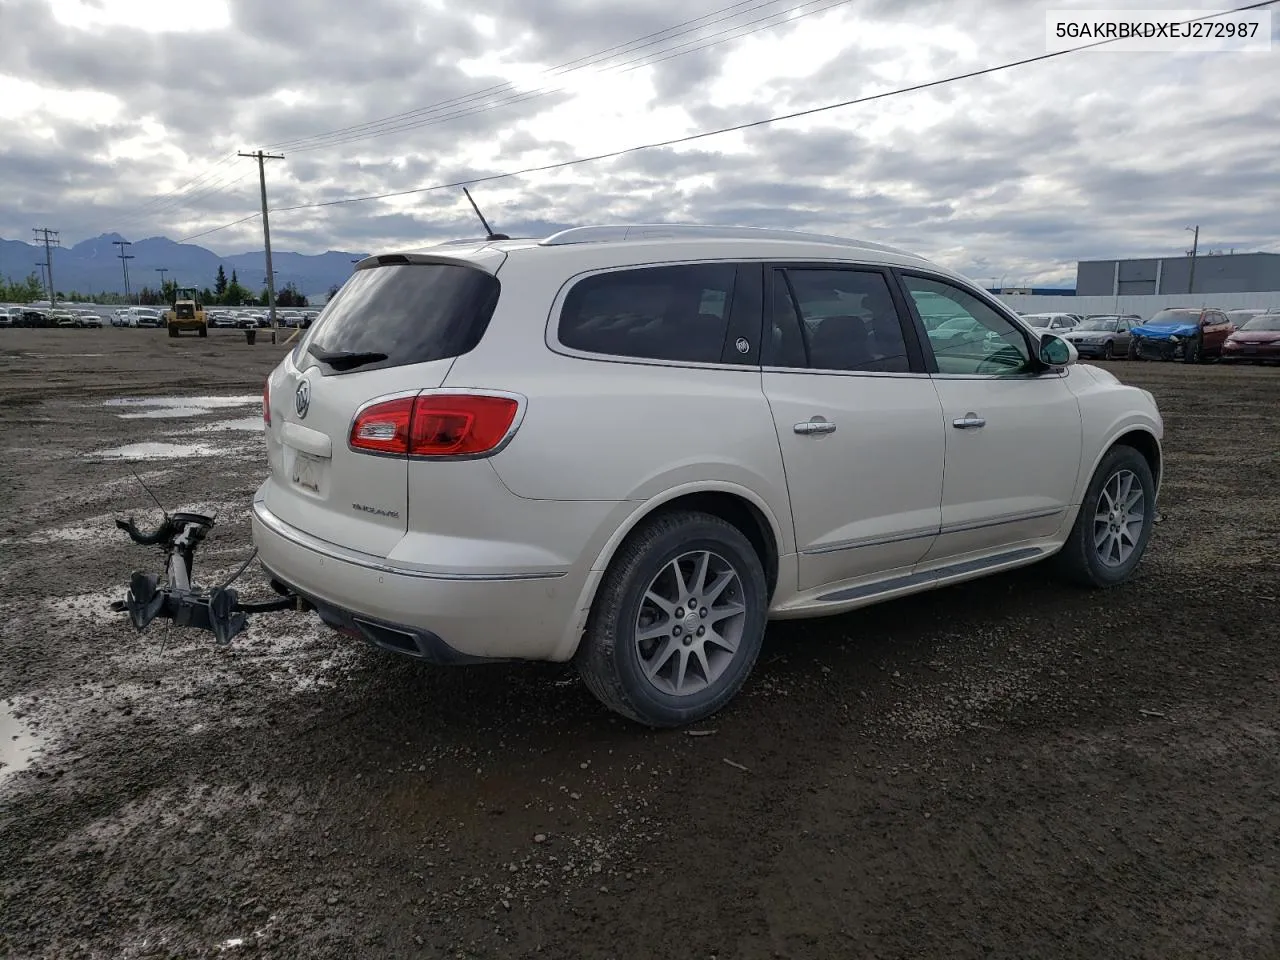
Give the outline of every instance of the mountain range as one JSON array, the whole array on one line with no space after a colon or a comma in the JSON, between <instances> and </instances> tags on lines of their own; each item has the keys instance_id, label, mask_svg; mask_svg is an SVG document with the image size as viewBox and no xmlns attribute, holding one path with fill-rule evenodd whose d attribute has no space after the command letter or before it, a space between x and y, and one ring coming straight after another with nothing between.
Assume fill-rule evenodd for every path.
<instances>
[{"instance_id":1,"label":"mountain range","mask_svg":"<svg viewBox=\"0 0 1280 960\"><path fill-rule=\"evenodd\" d=\"M230 280L233 269L244 286L255 293L265 286L265 256L262 250L223 257L198 245L178 243L161 236L132 242L125 250L134 258L127 261L131 290L135 293L144 286L158 289L162 277L157 268L166 268L165 279L182 285L213 288L219 264ZM120 249L112 242L125 239L118 234L108 233L70 246L52 248L54 280L59 291L92 294L104 292L124 293L124 282ZM317 256L272 250L277 290L290 283L307 296L322 296L333 286L342 284L352 272L352 260L364 257L364 253L331 250ZM45 251L43 245L0 238L0 278L19 280L31 273L39 274Z\"/></svg>"}]
</instances>

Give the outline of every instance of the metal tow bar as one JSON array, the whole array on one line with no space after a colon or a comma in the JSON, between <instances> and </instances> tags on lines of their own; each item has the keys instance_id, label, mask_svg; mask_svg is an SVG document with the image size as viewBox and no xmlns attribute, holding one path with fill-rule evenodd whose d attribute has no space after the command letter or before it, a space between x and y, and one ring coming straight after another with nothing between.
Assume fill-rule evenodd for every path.
<instances>
[{"instance_id":1,"label":"metal tow bar","mask_svg":"<svg viewBox=\"0 0 1280 960\"><path fill-rule=\"evenodd\" d=\"M193 586L192 573L195 552L214 524L214 518L191 512L166 514L159 527L149 533L140 532L132 520L116 520L116 526L125 531L135 543L146 546L160 546L165 557L167 576L163 587L159 576L136 570L132 573L126 598L112 603L112 610L127 613L136 628L141 632L156 618L169 619L176 625L211 631L219 644L226 645L248 626L248 614L303 609L306 601L287 592L273 581L273 588L282 594L278 599L244 603L229 585L243 573L256 554L252 555L232 578L222 585L207 590Z\"/></svg>"}]
</instances>

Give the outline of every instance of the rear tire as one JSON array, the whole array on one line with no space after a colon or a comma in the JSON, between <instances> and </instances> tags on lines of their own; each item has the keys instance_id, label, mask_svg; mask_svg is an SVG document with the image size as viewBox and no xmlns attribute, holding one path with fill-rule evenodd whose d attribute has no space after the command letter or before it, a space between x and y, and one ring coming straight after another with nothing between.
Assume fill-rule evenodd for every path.
<instances>
[{"instance_id":1,"label":"rear tire","mask_svg":"<svg viewBox=\"0 0 1280 960\"><path fill-rule=\"evenodd\" d=\"M179 336L179 332L176 327L170 326L168 329L168 337L175 338Z\"/></svg>"},{"instance_id":2,"label":"rear tire","mask_svg":"<svg viewBox=\"0 0 1280 960\"><path fill-rule=\"evenodd\" d=\"M758 658L766 626L768 587L761 559L743 533L721 518L692 510L664 514L642 524L623 543L600 584L575 663L587 687L607 708L649 727L674 727L699 721L719 711L738 693Z\"/></svg>"},{"instance_id":3,"label":"rear tire","mask_svg":"<svg viewBox=\"0 0 1280 960\"><path fill-rule=\"evenodd\" d=\"M1155 514L1155 484L1149 464L1135 448L1117 444L1104 456L1088 486L1074 524L1062 549L1055 558L1060 574L1082 586L1106 589L1129 580L1144 555L1152 532Z\"/></svg>"},{"instance_id":4,"label":"rear tire","mask_svg":"<svg viewBox=\"0 0 1280 960\"><path fill-rule=\"evenodd\" d=\"M1135 360L1139 359L1138 346L1135 338L1131 338L1126 350L1126 358L1129 360Z\"/></svg>"},{"instance_id":5,"label":"rear tire","mask_svg":"<svg viewBox=\"0 0 1280 960\"><path fill-rule=\"evenodd\" d=\"M208 336L208 329L207 325L201 327L198 332L199 336L203 338Z\"/></svg>"}]
</instances>

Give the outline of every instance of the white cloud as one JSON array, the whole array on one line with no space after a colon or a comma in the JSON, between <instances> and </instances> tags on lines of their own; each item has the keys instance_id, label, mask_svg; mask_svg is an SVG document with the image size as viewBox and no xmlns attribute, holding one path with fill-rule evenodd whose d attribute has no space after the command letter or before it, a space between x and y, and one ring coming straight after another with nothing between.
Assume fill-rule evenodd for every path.
<instances>
[{"instance_id":1,"label":"white cloud","mask_svg":"<svg viewBox=\"0 0 1280 960\"><path fill-rule=\"evenodd\" d=\"M0 145L0 178L19 199L0 207L0 236L27 236L34 215L62 229L64 242L100 233L191 235L257 212L256 170L234 151L282 142L287 159L268 166L272 207L399 190L545 164L868 95L1044 53L1044 3L1003 0L859 0L729 41L715 32L796 5L788 0L674 37L656 33L725 5L722 0L650 0L483 0L463 7L434 0L229 0L225 2L7 0L6 58L0 62L0 116L22 120ZM628 217L733 221L849 233L908 246L980 277L1070 283L1077 257L1177 253L1185 223L1196 222L1213 246L1274 250L1280 167L1272 130L1280 107L1280 65L1267 55L1079 54L659 151L482 185L475 191L490 218L510 232ZM272 214L276 243L304 252L400 246L473 229L470 212L457 190L374 202ZM250 221L198 241L222 252L259 246L259 223ZM298 139L411 111L399 119L319 143ZM650 34L645 47L604 53L589 68L548 70ZM200 30L188 43L168 30Z\"/></svg>"},{"instance_id":2,"label":"white cloud","mask_svg":"<svg viewBox=\"0 0 1280 960\"><path fill-rule=\"evenodd\" d=\"M231 23L230 8L225 0L120 0L50 0L50 7L59 24L84 30L92 30L103 27L120 27L152 33L176 32L215 31L226 29Z\"/></svg>"}]
</instances>

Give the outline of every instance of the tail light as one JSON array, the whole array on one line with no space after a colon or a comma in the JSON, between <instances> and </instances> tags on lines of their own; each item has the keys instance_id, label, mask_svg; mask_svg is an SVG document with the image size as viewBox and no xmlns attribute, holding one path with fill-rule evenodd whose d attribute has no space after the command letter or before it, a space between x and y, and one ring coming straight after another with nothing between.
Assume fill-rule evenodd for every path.
<instances>
[{"instance_id":1,"label":"tail light","mask_svg":"<svg viewBox=\"0 0 1280 960\"><path fill-rule=\"evenodd\" d=\"M271 426L270 401L270 381L269 377L264 383L262 399L263 409L263 418L265 426Z\"/></svg>"},{"instance_id":2,"label":"tail light","mask_svg":"<svg viewBox=\"0 0 1280 960\"><path fill-rule=\"evenodd\" d=\"M349 444L355 450L401 456L424 456L439 457L483 455L496 449L510 431L519 410L518 401L508 397L478 394L427 394L374 403L359 413L351 429Z\"/></svg>"}]
</instances>

